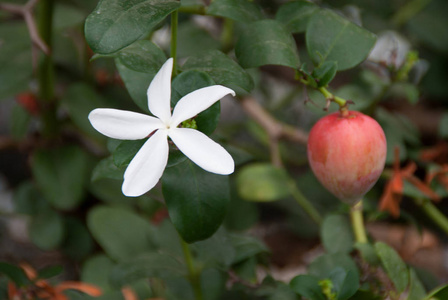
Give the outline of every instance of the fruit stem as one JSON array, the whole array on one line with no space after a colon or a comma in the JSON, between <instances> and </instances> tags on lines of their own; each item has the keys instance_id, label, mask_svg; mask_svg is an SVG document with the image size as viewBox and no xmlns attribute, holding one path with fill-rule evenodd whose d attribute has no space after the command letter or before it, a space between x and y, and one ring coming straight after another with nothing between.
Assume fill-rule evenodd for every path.
<instances>
[{"instance_id":1,"label":"fruit stem","mask_svg":"<svg viewBox=\"0 0 448 300\"><path fill-rule=\"evenodd\" d=\"M447 217L443 214L441 212L437 207L433 205L431 201L426 199L420 198L413 198L414 202L419 206L422 208L426 215L428 215L432 221L438 225L444 232L448 234L448 221Z\"/></svg>"},{"instance_id":2,"label":"fruit stem","mask_svg":"<svg viewBox=\"0 0 448 300\"><path fill-rule=\"evenodd\" d=\"M350 216L355 237L356 242L360 243L364 243L363 244L368 242L367 236L364 224L362 210L362 200L360 200L360 201L352 206L350 212Z\"/></svg>"},{"instance_id":3,"label":"fruit stem","mask_svg":"<svg viewBox=\"0 0 448 300\"><path fill-rule=\"evenodd\" d=\"M334 95L330 92L324 87L319 87L318 90L323 94L327 101L329 106L330 101L331 102L334 102L338 104L340 108L339 109L340 112L343 117L349 116L348 115L348 101L340 97Z\"/></svg>"}]
</instances>

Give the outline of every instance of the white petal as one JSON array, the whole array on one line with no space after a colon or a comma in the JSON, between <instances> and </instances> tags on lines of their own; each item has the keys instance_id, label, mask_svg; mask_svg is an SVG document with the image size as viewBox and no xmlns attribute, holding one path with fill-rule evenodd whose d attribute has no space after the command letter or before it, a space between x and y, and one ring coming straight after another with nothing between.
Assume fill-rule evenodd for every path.
<instances>
[{"instance_id":1,"label":"white petal","mask_svg":"<svg viewBox=\"0 0 448 300\"><path fill-rule=\"evenodd\" d=\"M171 109L170 105L171 95L171 79L173 64L173 59L169 58L164 64L155 76L150 85L147 91L148 103L148 107L151 113L166 123L170 119L171 115Z\"/></svg>"},{"instance_id":2,"label":"white petal","mask_svg":"<svg viewBox=\"0 0 448 300\"><path fill-rule=\"evenodd\" d=\"M134 140L141 139L146 137L155 130L161 128L163 125L159 119L143 114L128 111L113 109L106 109L100 108L92 111L88 116L89 120L94 128L101 133L111 138L126 140Z\"/></svg>"},{"instance_id":3,"label":"white petal","mask_svg":"<svg viewBox=\"0 0 448 300\"><path fill-rule=\"evenodd\" d=\"M124 180L122 188L122 191L124 195L132 197L137 197L151 190L157 183L161 177L167 164L169 148L168 147L167 135L165 130L158 130L142 147L130 163L124 174Z\"/></svg>"},{"instance_id":4,"label":"white petal","mask_svg":"<svg viewBox=\"0 0 448 300\"><path fill-rule=\"evenodd\" d=\"M205 170L213 173L225 175L233 173L234 169L234 161L230 154L220 145L212 140L201 132L193 129L185 128L174 128L168 131L169 136L179 149L181 151L197 165Z\"/></svg>"},{"instance_id":5,"label":"white petal","mask_svg":"<svg viewBox=\"0 0 448 300\"><path fill-rule=\"evenodd\" d=\"M171 121L171 126L176 127L182 122L195 116L208 108L227 94L231 94L235 97L235 92L228 88L220 85L216 85L199 89L188 94L179 100L174 109L173 114Z\"/></svg>"}]
</instances>

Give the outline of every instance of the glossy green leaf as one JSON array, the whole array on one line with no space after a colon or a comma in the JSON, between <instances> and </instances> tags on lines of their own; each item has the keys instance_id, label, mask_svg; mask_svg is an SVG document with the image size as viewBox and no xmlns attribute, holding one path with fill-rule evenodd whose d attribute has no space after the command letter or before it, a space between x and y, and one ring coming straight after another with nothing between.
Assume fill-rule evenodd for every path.
<instances>
[{"instance_id":1,"label":"glossy green leaf","mask_svg":"<svg viewBox=\"0 0 448 300\"><path fill-rule=\"evenodd\" d=\"M239 195L245 200L254 201L266 202L278 200L287 197L290 193L290 180L288 175L284 169L278 168L270 164L260 163L249 165L239 171L237 175L237 187Z\"/></svg>"},{"instance_id":2,"label":"glossy green leaf","mask_svg":"<svg viewBox=\"0 0 448 300\"><path fill-rule=\"evenodd\" d=\"M0 66L0 100L17 94L28 89L28 85L32 75L32 65L31 44L29 34L26 26L24 22L3 22L0 26Z\"/></svg>"},{"instance_id":3,"label":"glossy green leaf","mask_svg":"<svg viewBox=\"0 0 448 300\"><path fill-rule=\"evenodd\" d=\"M110 257L116 260L130 259L138 255L154 249L154 242L150 239L154 231L148 221L130 211L123 209L104 206L98 206L89 211L87 221L88 228L96 240Z\"/></svg>"},{"instance_id":4,"label":"glossy green leaf","mask_svg":"<svg viewBox=\"0 0 448 300\"><path fill-rule=\"evenodd\" d=\"M341 215L327 215L324 220L321 227L321 239L324 246L327 252L332 253L340 252L343 253L348 253L352 251L353 247L354 240L351 226L349 220L345 216Z\"/></svg>"},{"instance_id":5,"label":"glossy green leaf","mask_svg":"<svg viewBox=\"0 0 448 300\"><path fill-rule=\"evenodd\" d=\"M406 265L396 251L386 244L381 242L376 242L375 247L376 251L389 278L390 278L398 292L401 293L408 287L409 283L409 271Z\"/></svg>"},{"instance_id":6,"label":"glossy green leaf","mask_svg":"<svg viewBox=\"0 0 448 300\"><path fill-rule=\"evenodd\" d=\"M376 38L374 34L358 26L344 18L329 10L321 10L312 16L308 24L306 32L306 41L308 53L314 64L319 65L327 61L333 61L337 62L338 70L343 70L351 68L357 65L366 59L371 49L375 45Z\"/></svg>"},{"instance_id":7,"label":"glossy green leaf","mask_svg":"<svg viewBox=\"0 0 448 300\"><path fill-rule=\"evenodd\" d=\"M126 1L118 0L102 0L91 14L87 18L85 24L85 35L88 43L94 52L104 54L108 54L113 53L121 49L146 36L159 23L180 6L180 2L175 0L130 0Z\"/></svg>"},{"instance_id":8,"label":"glossy green leaf","mask_svg":"<svg viewBox=\"0 0 448 300\"><path fill-rule=\"evenodd\" d=\"M326 300L326 298L322 292L321 288L319 284L319 280L317 277L310 275L300 275L293 278L290 283L290 286L292 290L301 296L311 300Z\"/></svg>"},{"instance_id":9,"label":"glossy green leaf","mask_svg":"<svg viewBox=\"0 0 448 300\"><path fill-rule=\"evenodd\" d=\"M128 92L132 99L143 112L149 113L147 95L147 90L155 74L149 73L138 72L130 69L125 66L119 61L116 58L115 62L119 73L123 81Z\"/></svg>"},{"instance_id":10,"label":"glossy green leaf","mask_svg":"<svg viewBox=\"0 0 448 300\"><path fill-rule=\"evenodd\" d=\"M124 167L120 168L119 168L114 164L114 160L112 156L110 156L106 158L101 160L95 167L92 172L92 175L91 180L94 182L101 179L113 179L122 181L124 175L125 169Z\"/></svg>"},{"instance_id":11,"label":"glossy green leaf","mask_svg":"<svg viewBox=\"0 0 448 300\"><path fill-rule=\"evenodd\" d=\"M116 56L121 63L128 68L135 71L145 73L156 74L167 59L165 53L155 44L148 40L140 40L123 49L116 54Z\"/></svg>"},{"instance_id":12,"label":"glossy green leaf","mask_svg":"<svg viewBox=\"0 0 448 300\"><path fill-rule=\"evenodd\" d=\"M280 22L285 25L288 30L293 33L298 33L305 32L309 20L313 14L319 11L319 7L315 4L307 1L291 1L282 5L278 10L276 14L276 20Z\"/></svg>"},{"instance_id":13,"label":"glossy green leaf","mask_svg":"<svg viewBox=\"0 0 448 300\"><path fill-rule=\"evenodd\" d=\"M114 267L111 273L110 279L113 286L120 286L128 284L140 279L146 279L150 277L162 278L179 277L187 274L186 267L175 258L165 253L146 253L146 254L126 260Z\"/></svg>"},{"instance_id":14,"label":"glossy green leaf","mask_svg":"<svg viewBox=\"0 0 448 300\"><path fill-rule=\"evenodd\" d=\"M83 199L89 168L89 158L85 152L80 148L73 146L66 146L66 147L47 150L42 149L35 152L32 159L32 171L38 186L47 200L57 209L67 210L75 208Z\"/></svg>"},{"instance_id":15,"label":"glossy green leaf","mask_svg":"<svg viewBox=\"0 0 448 300\"><path fill-rule=\"evenodd\" d=\"M112 289L109 279L110 274L114 266L114 262L110 258L103 254L98 255L91 257L83 263L81 271L81 281L92 284L102 289L103 293Z\"/></svg>"},{"instance_id":16,"label":"glossy green leaf","mask_svg":"<svg viewBox=\"0 0 448 300\"><path fill-rule=\"evenodd\" d=\"M147 140L148 139L144 139L140 140L128 140L122 141L113 153L113 160L115 165L119 168L126 166L127 166L143 145Z\"/></svg>"},{"instance_id":17,"label":"glossy green leaf","mask_svg":"<svg viewBox=\"0 0 448 300\"><path fill-rule=\"evenodd\" d=\"M189 160L185 161L165 170L162 180L162 189L171 220L179 233L185 241L190 243L208 238L219 228L224 219L229 201L229 190L228 177L214 174L204 171Z\"/></svg>"},{"instance_id":18,"label":"glossy green leaf","mask_svg":"<svg viewBox=\"0 0 448 300\"><path fill-rule=\"evenodd\" d=\"M327 61L322 64L313 70L312 77L313 75L313 77L317 83L318 87L325 87L332 81L336 74L337 70L337 62L331 61Z\"/></svg>"},{"instance_id":19,"label":"glossy green leaf","mask_svg":"<svg viewBox=\"0 0 448 300\"><path fill-rule=\"evenodd\" d=\"M65 234L64 220L63 220L62 216L52 209L48 208L41 211L34 216L29 225L29 233L31 241L35 244L40 248L44 250L51 250L55 249L60 246L63 241Z\"/></svg>"},{"instance_id":20,"label":"glossy green leaf","mask_svg":"<svg viewBox=\"0 0 448 300\"><path fill-rule=\"evenodd\" d=\"M274 20L263 20L249 24L240 37L235 48L235 53L241 65L245 68L259 67L265 65L278 65L287 66L295 69L299 67L300 63L298 54L295 42L291 34L278 22Z\"/></svg>"},{"instance_id":21,"label":"glossy green leaf","mask_svg":"<svg viewBox=\"0 0 448 300\"><path fill-rule=\"evenodd\" d=\"M67 110L72 120L76 125L79 128L86 133L98 139L104 139L103 135L94 129L88 120L88 116L91 111L98 108L110 107L104 99L90 86L84 83L78 83L70 86L67 90L62 100L63 105Z\"/></svg>"},{"instance_id":22,"label":"glossy green leaf","mask_svg":"<svg viewBox=\"0 0 448 300\"><path fill-rule=\"evenodd\" d=\"M190 70L183 72L174 79L172 83L172 94L171 99L172 107L175 107L176 103L184 96L198 89L205 87L210 86L215 84L212 78L207 74L203 72ZM194 120L196 121L197 129L207 135L210 135L215 129L219 121L220 113L220 100L210 107L196 116Z\"/></svg>"},{"instance_id":23,"label":"glossy green leaf","mask_svg":"<svg viewBox=\"0 0 448 300\"><path fill-rule=\"evenodd\" d=\"M213 0L207 10L207 14L217 16L228 18L236 21L245 22L250 22L257 21L263 18L263 15L259 6L255 3L249 1L233 0Z\"/></svg>"},{"instance_id":24,"label":"glossy green leaf","mask_svg":"<svg viewBox=\"0 0 448 300\"><path fill-rule=\"evenodd\" d=\"M359 272L357 267L355 263L351 257L347 254L343 253L333 253L331 254L325 254L318 257L309 265L308 272L311 276L312 275L316 276L321 279L327 279L330 273L335 269L339 267L348 272L353 272L355 276L359 277Z\"/></svg>"},{"instance_id":25,"label":"glossy green leaf","mask_svg":"<svg viewBox=\"0 0 448 300\"><path fill-rule=\"evenodd\" d=\"M218 84L231 88L238 94L249 92L255 87L251 77L242 67L229 57L220 51L216 50L212 50L188 58L184 65L181 67L185 70L195 70L204 72L210 75L217 85Z\"/></svg>"}]
</instances>

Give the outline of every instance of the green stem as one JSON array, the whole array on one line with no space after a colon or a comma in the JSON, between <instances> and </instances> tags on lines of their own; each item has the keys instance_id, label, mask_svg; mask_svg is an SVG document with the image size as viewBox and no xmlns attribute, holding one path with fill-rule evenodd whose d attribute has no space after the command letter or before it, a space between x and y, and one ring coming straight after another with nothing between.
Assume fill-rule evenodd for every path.
<instances>
[{"instance_id":1,"label":"green stem","mask_svg":"<svg viewBox=\"0 0 448 300\"><path fill-rule=\"evenodd\" d=\"M356 242L361 243L367 243L368 241L366 232L363 219L362 204L362 200L360 200L360 201L351 207L350 214L353 230L355 237Z\"/></svg>"},{"instance_id":2,"label":"green stem","mask_svg":"<svg viewBox=\"0 0 448 300\"><path fill-rule=\"evenodd\" d=\"M430 200L418 198L413 198L414 202L423 209L427 216L429 216L431 220L441 228L444 232L448 234L448 220L446 216L442 213L440 211L436 206L434 206Z\"/></svg>"},{"instance_id":3,"label":"green stem","mask_svg":"<svg viewBox=\"0 0 448 300\"><path fill-rule=\"evenodd\" d=\"M233 41L234 21L230 19L226 18L225 17L224 21L222 33L221 37L222 45L222 49L225 53L231 50L232 48Z\"/></svg>"},{"instance_id":4,"label":"green stem","mask_svg":"<svg viewBox=\"0 0 448 300\"><path fill-rule=\"evenodd\" d=\"M393 16L392 20L395 25L400 26L406 23L427 6L431 1L432 0L414 0L407 3Z\"/></svg>"},{"instance_id":5,"label":"green stem","mask_svg":"<svg viewBox=\"0 0 448 300\"><path fill-rule=\"evenodd\" d=\"M174 78L177 74L177 44L178 24L178 12L176 9L171 15L171 54L170 52L172 59L173 57L173 76Z\"/></svg>"},{"instance_id":6,"label":"green stem","mask_svg":"<svg viewBox=\"0 0 448 300\"><path fill-rule=\"evenodd\" d=\"M182 248L184 254L185 260L189 274L189 279L194 291L195 296L196 300L203 300L203 299L199 274L195 268L193 258L188 244L180 237Z\"/></svg>"},{"instance_id":7,"label":"green stem","mask_svg":"<svg viewBox=\"0 0 448 300\"><path fill-rule=\"evenodd\" d=\"M52 34L54 2L53 0L40 0L38 7L38 28L39 34L50 50L49 54L43 56L39 63L38 69L39 97L40 100L45 107L42 114L43 134L47 136L55 136L58 127L57 124L56 110L54 94L54 69L52 57Z\"/></svg>"},{"instance_id":8,"label":"green stem","mask_svg":"<svg viewBox=\"0 0 448 300\"><path fill-rule=\"evenodd\" d=\"M320 214L309 201L301 192L293 181L291 181L290 184L290 191L293 197L296 201L304 210L317 225L321 225L322 221L322 217Z\"/></svg>"}]
</instances>

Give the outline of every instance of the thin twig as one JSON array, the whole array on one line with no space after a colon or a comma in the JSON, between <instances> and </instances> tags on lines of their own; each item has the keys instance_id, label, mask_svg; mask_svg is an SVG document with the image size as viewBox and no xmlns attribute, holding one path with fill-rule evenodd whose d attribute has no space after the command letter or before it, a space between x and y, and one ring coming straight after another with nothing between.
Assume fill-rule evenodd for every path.
<instances>
[{"instance_id":1,"label":"thin twig","mask_svg":"<svg viewBox=\"0 0 448 300\"><path fill-rule=\"evenodd\" d=\"M38 49L39 49L48 56L50 53L50 49L38 34L36 23L33 16L33 10L35 6L39 0L29 0L25 5L19 5L7 3L0 3L0 9L14 14L20 15L24 20L28 28L33 47L32 48L32 57L33 69L37 70Z\"/></svg>"},{"instance_id":2,"label":"thin twig","mask_svg":"<svg viewBox=\"0 0 448 300\"><path fill-rule=\"evenodd\" d=\"M265 130L269 137L270 148L271 152L271 160L274 165L281 166L281 160L278 142L282 139L301 144L306 144L308 136L306 132L292 126L283 123L271 116L253 97L245 97L240 100L240 103L244 111Z\"/></svg>"}]
</instances>

